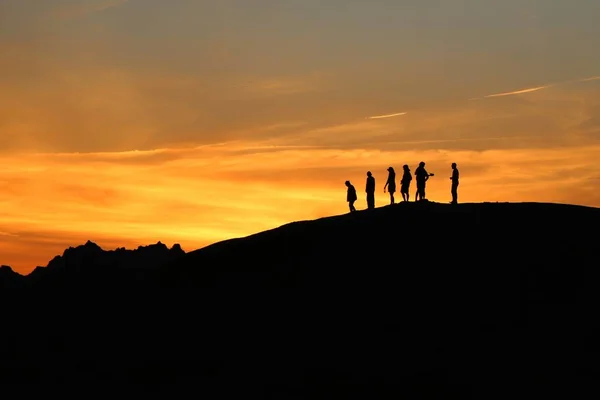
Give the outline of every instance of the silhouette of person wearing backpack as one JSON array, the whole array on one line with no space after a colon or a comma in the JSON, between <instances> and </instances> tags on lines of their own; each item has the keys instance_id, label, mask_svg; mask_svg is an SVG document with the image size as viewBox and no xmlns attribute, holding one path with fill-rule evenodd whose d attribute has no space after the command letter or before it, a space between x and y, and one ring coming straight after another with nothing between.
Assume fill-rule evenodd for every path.
<instances>
[{"instance_id":1,"label":"silhouette of person wearing backpack","mask_svg":"<svg viewBox=\"0 0 600 400\"><path fill-rule=\"evenodd\" d=\"M351 181L346 181L345 184L347 187L347 201L349 205L350 212L355 212L356 210L354 206L354 202L357 200L357 196L355 188L350 182Z\"/></svg>"}]
</instances>

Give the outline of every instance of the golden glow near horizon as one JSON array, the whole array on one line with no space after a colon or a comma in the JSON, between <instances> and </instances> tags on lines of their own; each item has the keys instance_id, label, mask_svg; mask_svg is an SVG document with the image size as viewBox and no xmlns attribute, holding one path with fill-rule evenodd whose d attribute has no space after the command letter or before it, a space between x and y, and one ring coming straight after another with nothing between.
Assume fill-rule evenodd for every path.
<instances>
[{"instance_id":1,"label":"golden glow near horizon","mask_svg":"<svg viewBox=\"0 0 600 400\"><path fill-rule=\"evenodd\" d=\"M364 187L366 170L372 170L377 182L376 206L389 203L383 191L387 167L409 164L413 170L421 159L434 174L426 192L432 201L449 202L450 164L457 161L461 174L459 202L506 201L553 202L600 206L600 76L600 27L595 19L600 3L584 0L568 15L552 7L518 0L461 0L461 13L454 12L457 0L442 1L435 10L420 2L389 2L346 0L343 8L327 6L324 1L306 0L295 5L256 4L240 0L213 3L152 0L50 0L38 3L8 0L0 2L0 85L0 262L24 274L67 249L91 239L107 249L157 243L180 243L186 252L223 239L243 236L291 222L347 212L344 181L351 180L359 192L358 208L365 208Z\"/></svg>"},{"instance_id":2,"label":"golden glow near horizon","mask_svg":"<svg viewBox=\"0 0 600 400\"><path fill-rule=\"evenodd\" d=\"M371 149L307 149L255 150L247 154L240 154L246 147L241 144L178 151L96 154L35 155L3 158L0 179L8 189L0 195L0 252L3 264L12 264L19 272L27 272L37 265L44 265L67 247L82 244L89 238L109 250L123 246L131 248L160 241L169 245L179 243L188 251L220 240L248 235L293 221L346 213L344 179L350 179L362 192L366 170L372 170L378 182L377 206L388 204L388 196L381 192L388 164L400 166L404 161L414 167L422 159L427 161L427 168L437 174L428 184L428 197L435 201L449 201L449 163L458 161L462 176L459 200L465 202L496 201L540 201L585 204L600 207L600 196L597 192L600 169L594 162L600 151L600 146L571 148L568 153L559 149L510 149L479 152L466 150L383 151ZM361 195L357 206L364 208L365 196Z\"/></svg>"}]
</instances>

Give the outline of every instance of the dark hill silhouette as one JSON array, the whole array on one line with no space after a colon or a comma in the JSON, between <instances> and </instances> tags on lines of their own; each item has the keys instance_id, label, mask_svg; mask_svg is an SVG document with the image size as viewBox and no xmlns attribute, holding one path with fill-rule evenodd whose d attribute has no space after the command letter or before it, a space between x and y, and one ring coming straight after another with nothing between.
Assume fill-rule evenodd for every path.
<instances>
[{"instance_id":1,"label":"dark hill silhouette","mask_svg":"<svg viewBox=\"0 0 600 400\"><path fill-rule=\"evenodd\" d=\"M227 398L234 394L262 398L497 398L598 395L600 328L596 316L600 302L597 234L600 209L556 204L468 204L402 203L392 206L312 221L298 222L244 238L226 241L189 253L160 246L163 256L124 258L106 268L110 256L92 243L66 252L60 260L21 279L3 270L3 317L1 370L0 383L35 390L69 389L76 392L127 387L175 396L185 393ZM73 269L65 261L72 254L83 254Z\"/></svg>"}]
</instances>

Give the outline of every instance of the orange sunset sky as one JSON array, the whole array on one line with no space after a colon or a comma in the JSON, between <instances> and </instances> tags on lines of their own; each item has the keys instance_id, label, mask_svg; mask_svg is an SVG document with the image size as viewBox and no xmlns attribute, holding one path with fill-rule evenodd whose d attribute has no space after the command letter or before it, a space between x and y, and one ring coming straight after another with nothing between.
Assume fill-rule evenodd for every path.
<instances>
[{"instance_id":1,"label":"orange sunset sky","mask_svg":"<svg viewBox=\"0 0 600 400\"><path fill-rule=\"evenodd\" d=\"M364 185L366 170L372 170L377 182L377 206L389 202L383 190L387 167L409 164L413 170L421 159L436 176L429 181L427 194L432 201L449 202L450 162L457 162L461 173L459 201L540 201L600 206L600 2L596 0L161 0L1 0L0 9L0 261L25 274L71 247L93 240L107 250L156 243L180 243L186 252L223 239L243 236L290 222L347 212L344 181L349 178L359 190L358 208L365 208Z\"/></svg>"}]
</instances>

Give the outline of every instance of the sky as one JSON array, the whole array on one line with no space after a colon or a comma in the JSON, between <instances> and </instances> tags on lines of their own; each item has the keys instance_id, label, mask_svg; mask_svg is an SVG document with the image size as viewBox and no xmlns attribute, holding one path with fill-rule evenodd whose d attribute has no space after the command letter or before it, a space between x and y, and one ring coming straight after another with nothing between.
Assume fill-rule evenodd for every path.
<instances>
[{"instance_id":1,"label":"sky","mask_svg":"<svg viewBox=\"0 0 600 400\"><path fill-rule=\"evenodd\" d=\"M435 175L428 183L427 195L431 201L450 202L450 163L457 162L461 175L459 202L528 201L567 203L600 207L600 86L600 2L594 0L277 0L0 0L0 263L26 274L69 248L92 240L107 250L162 242L170 246L179 242L187 252L223 239L244 236L290 222L346 213L344 180L353 181L359 193L358 209L366 208L364 185L367 169L376 177L378 207L390 202L383 190L387 167L415 166L422 160Z\"/></svg>"}]
</instances>

